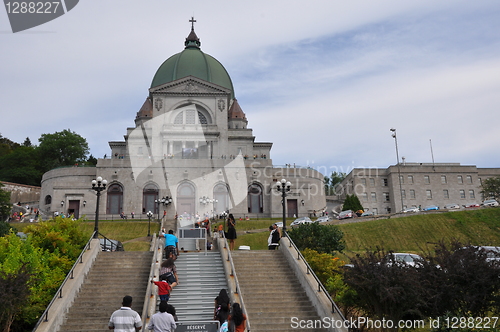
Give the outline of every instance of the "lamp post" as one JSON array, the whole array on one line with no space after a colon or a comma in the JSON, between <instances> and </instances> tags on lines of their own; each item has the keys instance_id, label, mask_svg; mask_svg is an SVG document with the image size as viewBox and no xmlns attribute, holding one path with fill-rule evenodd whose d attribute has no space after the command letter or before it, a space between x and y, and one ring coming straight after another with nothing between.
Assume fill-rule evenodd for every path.
<instances>
[{"instance_id":1,"label":"lamp post","mask_svg":"<svg viewBox=\"0 0 500 332\"><path fill-rule=\"evenodd\" d=\"M150 227L151 219L153 215L154 214L150 211L148 211L146 215L147 215L148 219L148 238L151 234L150 233Z\"/></svg>"},{"instance_id":2,"label":"lamp post","mask_svg":"<svg viewBox=\"0 0 500 332\"><path fill-rule=\"evenodd\" d=\"M93 180L92 181L92 189L96 191L97 199L96 207L95 220L94 234L94 238L98 238L98 234L99 232L98 228L99 210L101 192L106 189L107 181L108 180L103 180L100 176Z\"/></svg>"},{"instance_id":3,"label":"lamp post","mask_svg":"<svg viewBox=\"0 0 500 332\"><path fill-rule=\"evenodd\" d=\"M398 178L400 190L401 202L401 211L405 210L404 209L404 205L402 188L401 177L400 165L399 158L398 146L397 141L397 137L396 130L395 128L391 128L390 131L392 132L392 136L395 140L395 144L397 160L398 174Z\"/></svg>"},{"instance_id":4,"label":"lamp post","mask_svg":"<svg viewBox=\"0 0 500 332\"><path fill-rule=\"evenodd\" d=\"M172 198L168 196L166 196L160 199L156 199L155 202L157 204L158 214L158 222L160 219L160 204L162 204L166 207L170 204L172 203Z\"/></svg>"},{"instance_id":5,"label":"lamp post","mask_svg":"<svg viewBox=\"0 0 500 332\"><path fill-rule=\"evenodd\" d=\"M200 204L204 205L204 206L208 204L213 203L213 212L212 210L213 215L213 219L216 219L214 218L215 214L215 204L219 201L215 199L212 199L206 196L201 196L199 200Z\"/></svg>"},{"instance_id":6,"label":"lamp post","mask_svg":"<svg viewBox=\"0 0 500 332\"><path fill-rule=\"evenodd\" d=\"M281 193L282 201L282 205L283 231L283 236L286 236L286 199L287 195L286 193L290 191L291 183L285 179L282 179L281 181L277 183L277 188L276 186L277 191Z\"/></svg>"}]
</instances>

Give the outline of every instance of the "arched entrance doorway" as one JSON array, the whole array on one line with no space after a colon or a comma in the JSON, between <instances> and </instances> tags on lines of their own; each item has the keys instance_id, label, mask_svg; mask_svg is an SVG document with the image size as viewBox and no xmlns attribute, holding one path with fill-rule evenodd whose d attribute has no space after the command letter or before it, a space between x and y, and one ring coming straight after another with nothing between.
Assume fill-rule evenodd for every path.
<instances>
[{"instance_id":1,"label":"arched entrance doorway","mask_svg":"<svg viewBox=\"0 0 500 332\"><path fill-rule=\"evenodd\" d=\"M184 182L179 185L177 189L177 196L176 209L179 216L187 214L187 215L192 216L196 213L195 198L195 189L194 185L188 182Z\"/></svg>"},{"instance_id":2,"label":"arched entrance doorway","mask_svg":"<svg viewBox=\"0 0 500 332\"><path fill-rule=\"evenodd\" d=\"M107 204L106 213L109 214L119 214L122 212L123 206L123 189L121 185L117 184L113 184L108 187L107 194Z\"/></svg>"},{"instance_id":3,"label":"arched entrance doorway","mask_svg":"<svg viewBox=\"0 0 500 332\"><path fill-rule=\"evenodd\" d=\"M218 215L225 211L230 209L229 194L228 188L226 184L222 183L218 183L214 188L213 193L213 197L215 201L214 206L214 214Z\"/></svg>"},{"instance_id":4,"label":"arched entrance doorway","mask_svg":"<svg viewBox=\"0 0 500 332\"><path fill-rule=\"evenodd\" d=\"M158 206L159 205L155 204L155 200L158 199L159 190L157 186L156 185L151 183L151 184L146 185L143 190L143 200L142 213L144 214L148 212L149 211L153 212L154 214L158 214Z\"/></svg>"},{"instance_id":5,"label":"arched entrance doorway","mask_svg":"<svg viewBox=\"0 0 500 332\"><path fill-rule=\"evenodd\" d=\"M262 188L259 184L255 183L254 183L249 186L248 193L247 202L248 200L248 212L251 213L262 213L263 211L263 192Z\"/></svg>"}]
</instances>

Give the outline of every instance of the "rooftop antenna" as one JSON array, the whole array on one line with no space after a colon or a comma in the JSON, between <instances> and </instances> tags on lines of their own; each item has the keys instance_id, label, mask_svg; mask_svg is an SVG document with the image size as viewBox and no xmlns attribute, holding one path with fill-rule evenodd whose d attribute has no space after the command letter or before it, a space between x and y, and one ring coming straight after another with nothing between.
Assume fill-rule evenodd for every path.
<instances>
[{"instance_id":1,"label":"rooftop antenna","mask_svg":"<svg viewBox=\"0 0 500 332\"><path fill-rule=\"evenodd\" d=\"M432 140L430 139L429 138L430 146L431 155L432 159L433 171L435 171L434 154L433 156Z\"/></svg>"}]
</instances>

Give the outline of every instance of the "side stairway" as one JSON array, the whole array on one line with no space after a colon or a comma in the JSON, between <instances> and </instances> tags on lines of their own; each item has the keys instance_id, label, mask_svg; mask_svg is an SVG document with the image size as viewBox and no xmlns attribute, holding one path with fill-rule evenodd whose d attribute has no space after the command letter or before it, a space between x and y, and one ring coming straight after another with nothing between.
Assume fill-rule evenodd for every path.
<instances>
[{"instance_id":1,"label":"side stairway","mask_svg":"<svg viewBox=\"0 0 500 332\"><path fill-rule=\"evenodd\" d=\"M142 310L150 271L153 252L100 252L95 261L76 299L66 315L66 319L59 331L64 332L83 332L108 330L107 326L112 312L120 308L124 296L129 295L133 297L132 308L142 315Z\"/></svg>"},{"instance_id":2,"label":"side stairway","mask_svg":"<svg viewBox=\"0 0 500 332\"><path fill-rule=\"evenodd\" d=\"M292 316L298 321L316 320L320 319L292 269L290 269L286 260L281 251L250 250L252 251L231 251L233 260L244 303L247 311L252 332L266 331L298 331L292 327ZM307 331L315 331L319 332L327 331L327 329L307 329Z\"/></svg>"},{"instance_id":3,"label":"side stairway","mask_svg":"<svg viewBox=\"0 0 500 332\"><path fill-rule=\"evenodd\" d=\"M175 263L179 280L179 285L172 290L169 302L176 308L176 312L179 321L208 321L213 320L214 304L214 299L218 295L220 290L228 287L220 253L216 251L208 251L207 253L203 252L197 252L181 253Z\"/></svg>"}]
</instances>

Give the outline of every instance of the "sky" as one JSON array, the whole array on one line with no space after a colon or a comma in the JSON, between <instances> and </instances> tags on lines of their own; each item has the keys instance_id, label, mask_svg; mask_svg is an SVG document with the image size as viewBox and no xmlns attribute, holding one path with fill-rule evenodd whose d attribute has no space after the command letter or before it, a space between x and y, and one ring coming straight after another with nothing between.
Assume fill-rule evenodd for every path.
<instances>
[{"instance_id":1,"label":"sky","mask_svg":"<svg viewBox=\"0 0 500 332\"><path fill-rule=\"evenodd\" d=\"M396 128L399 157L407 162L442 163L451 162L482 167L500 167L500 110L500 2L496 0L466 1L458 0L426 1L379 0L239 1L217 0L206 1L126 0L86 0L78 3L73 9L57 19L22 32L12 33L6 11L0 7L0 134L20 144L28 137L36 145L41 134L70 129L88 140L91 154L99 158L110 154L109 141L122 141L128 127L133 127L136 114L146 98L155 72L165 59L184 50L184 41L191 29L190 17L196 18L195 31L201 42L201 50L219 60L231 76L237 100L246 115L257 142L273 142L271 156L274 165L294 164L316 168L326 175L334 171L347 173L354 167L386 167L396 164L396 141L391 136L391 128Z\"/></svg>"}]
</instances>

